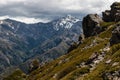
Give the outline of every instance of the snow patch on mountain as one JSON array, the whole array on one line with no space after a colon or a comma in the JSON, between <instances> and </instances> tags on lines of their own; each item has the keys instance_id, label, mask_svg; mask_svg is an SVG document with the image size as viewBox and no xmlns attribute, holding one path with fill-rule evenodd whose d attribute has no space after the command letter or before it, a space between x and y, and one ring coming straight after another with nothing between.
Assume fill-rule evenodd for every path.
<instances>
[{"instance_id":1,"label":"snow patch on mountain","mask_svg":"<svg viewBox=\"0 0 120 80\"><path fill-rule=\"evenodd\" d=\"M53 28L58 31L60 28L70 29L76 22L80 21L81 20L77 18L70 15L67 15L67 16L59 19L53 22L54 27Z\"/></svg>"},{"instance_id":2,"label":"snow patch on mountain","mask_svg":"<svg viewBox=\"0 0 120 80\"><path fill-rule=\"evenodd\" d=\"M4 21L0 20L0 24L3 24L3 22Z\"/></svg>"},{"instance_id":3,"label":"snow patch on mountain","mask_svg":"<svg viewBox=\"0 0 120 80\"><path fill-rule=\"evenodd\" d=\"M13 24L4 20L0 20L0 25L5 24L3 25L8 25L10 28L14 30L15 28L15 26L11 25Z\"/></svg>"}]
</instances>

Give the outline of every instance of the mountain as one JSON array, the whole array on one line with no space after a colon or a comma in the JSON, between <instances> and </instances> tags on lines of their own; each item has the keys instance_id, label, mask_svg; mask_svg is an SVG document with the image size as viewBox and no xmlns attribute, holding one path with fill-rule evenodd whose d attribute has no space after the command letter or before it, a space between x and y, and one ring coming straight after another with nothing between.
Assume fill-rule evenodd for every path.
<instances>
[{"instance_id":1,"label":"mountain","mask_svg":"<svg viewBox=\"0 0 120 80\"><path fill-rule=\"evenodd\" d=\"M113 14L119 14L111 18L111 16L107 14L105 17L104 11L101 19L98 14L89 14L83 18L83 23L82 21L83 27L83 31L85 35L85 39L78 44L75 44L76 47L67 54L64 55L50 62L43 65L38 66L38 67L28 74L23 73L20 69L17 70L12 74L5 78L3 79L6 80L15 80L19 78L15 78L18 77L20 78L18 79L32 80L119 80L120 78L120 19L120 11L119 13L120 6L120 2L116 2L112 4L111 9L109 12L117 12ZM108 17L108 19L112 19L111 20L107 20ZM116 19L117 17L117 21Z\"/></svg>"},{"instance_id":2,"label":"mountain","mask_svg":"<svg viewBox=\"0 0 120 80\"><path fill-rule=\"evenodd\" d=\"M70 45L73 45L70 43L76 42L78 39L79 35L83 33L81 25L81 21L78 19L69 15L67 15L67 16L53 21L47 24L47 26L52 28L51 30L48 28L47 27L48 31L44 32L41 33L47 36L46 37L50 36L49 37L51 38L47 39L45 39L47 40L32 50L32 53L40 53L40 51L44 52L45 50L45 55L42 55L42 58L44 58L44 56L49 58L52 57L56 58L55 56L66 53Z\"/></svg>"},{"instance_id":3,"label":"mountain","mask_svg":"<svg viewBox=\"0 0 120 80\"><path fill-rule=\"evenodd\" d=\"M53 20L54 29L57 30L61 29L62 28L68 29L72 28L73 25L79 21L81 20L79 19L78 19L70 15L67 15L67 16L60 19L58 19L54 21Z\"/></svg>"},{"instance_id":4,"label":"mountain","mask_svg":"<svg viewBox=\"0 0 120 80\"><path fill-rule=\"evenodd\" d=\"M46 23L27 24L13 20L9 19L1 20L0 23L0 74L8 68L9 70L9 67L20 66L20 68L22 68L21 64L23 63L28 64L25 62L30 62L28 61L35 58L40 59L41 62L47 62L52 60L66 53L68 49L73 42L77 41L77 39L82 32L81 21L78 19L69 15L70 16L68 16Z\"/></svg>"}]
</instances>

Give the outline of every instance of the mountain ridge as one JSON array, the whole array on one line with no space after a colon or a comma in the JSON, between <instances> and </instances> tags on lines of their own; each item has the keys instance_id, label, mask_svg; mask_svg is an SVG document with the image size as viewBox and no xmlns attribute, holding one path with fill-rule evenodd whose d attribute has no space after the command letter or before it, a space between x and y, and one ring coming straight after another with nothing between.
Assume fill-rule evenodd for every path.
<instances>
[{"instance_id":1,"label":"mountain ridge","mask_svg":"<svg viewBox=\"0 0 120 80\"><path fill-rule=\"evenodd\" d=\"M120 2L115 2L112 7L111 7L113 12L115 12L119 15L116 15L118 21L116 21L116 17L114 16L113 15L111 19L111 16L106 14L106 16L104 16L101 18L99 18L99 15L94 14L93 13L91 18L91 13L84 17L83 24L83 30L85 35L85 39L81 35L79 38L79 43L73 43L75 44L70 47L72 47L68 54L64 54L64 55L48 63L43 64L45 65L39 65L38 63L37 69L35 69L28 74L24 74L21 70L17 70L12 74L5 78L4 79L4 80L17 79L16 77L19 77L20 79L31 80L119 80L120 78L120 37L120 14L119 10L120 6ZM33 67L35 66L37 65L33 65ZM110 19L108 20L107 21L106 19ZM85 32L88 31L90 31L89 32ZM101 19L103 20L102 22ZM105 22L104 20L103 19L105 19ZM20 74L15 74L18 73ZM100 32L99 30L100 28Z\"/></svg>"},{"instance_id":2,"label":"mountain ridge","mask_svg":"<svg viewBox=\"0 0 120 80\"><path fill-rule=\"evenodd\" d=\"M73 35L74 36L78 37L81 32L79 31L82 29L81 26L81 22L79 22L79 24L74 23L74 24L75 25L68 29L64 28L60 28L59 30L55 30L54 27L53 23L54 21L47 23L43 23L27 24L13 20L9 19L8 19L1 21L0 28L0 42L2 46L0 48L1 59L0 64L4 66L0 66L0 72L3 72L7 66L18 66L25 61L26 61L31 58L31 59L36 58L39 54L39 59L45 62L53 60L53 58L56 58L66 53L67 51L67 50L71 44L68 44L74 42L76 38L73 39ZM58 50L60 49L62 52L61 54ZM51 55L51 54L57 54L52 56ZM8 63L8 64L6 67L6 63ZM57 53L53 52L56 51ZM2 62L5 61L4 63Z\"/></svg>"}]
</instances>

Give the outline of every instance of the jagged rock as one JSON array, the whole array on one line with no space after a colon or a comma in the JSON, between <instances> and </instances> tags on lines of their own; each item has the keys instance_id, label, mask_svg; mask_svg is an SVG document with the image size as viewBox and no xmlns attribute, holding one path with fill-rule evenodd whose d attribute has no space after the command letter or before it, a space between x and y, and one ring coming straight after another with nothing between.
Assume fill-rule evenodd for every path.
<instances>
[{"instance_id":1,"label":"jagged rock","mask_svg":"<svg viewBox=\"0 0 120 80\"><path fill-rule=\"evenodd\" d=\"M89 59L94 59L98 57L98 53L96 52L92 54Z\"/></svg>"},{"instance_id":2,"label":"jagged rock","mask_svg":"<svg viewBox=\"0 0 120 80\"><path fill-rule=\"evenodd\" d=\"M85 62L82 62L80 65L80 67L86 67Z\"/></svg>"},{"instance_id":3,"label":"jagged rock","mask_svg":"<svg viewBox=\"0 0 120 80\"><path fill-rule=\"evenodd\" d=\"M112 45L115 44L120 43L120 24L118 24L114 30L112 32L112 36L110 40L110 44Z\"/></svg>"},{"instance_id":4,"label":"jagged rock","mask_svg":"<svg viewBox=\"0 0 120 80\"><path fill-rule=\"evenodd\" d=\"M120 21L120 2L116 2L111 5L111 10L106 10L106 11L102 13L103 16L103 20L107 22L116 21L116 22Z\"/></svg>"},{"instance_id":5,"label":"jagged rock","mask_svg":"<svg viewBox=\"0 0 120 80\"><path fill-rule=\"evenodd\" d=\"M80 45L83 41L84 41L85 37L83 33L81 34L80 35L78 40Z\"/></svg>"},{"instance_id":6,"label":"jagged rock","mask_svg":"<svg viewBox=\"0 0 120 80\"><path fill-rule=\"evenodd\" d=\"M116 21L120 21L120 2L116 2L112 4L111 7L111 14L112 20Z\"/></svg>"},{"instance_id":7,"label":"jagged rock","mask_svg":"<svg viewBox=\"0 0 120 80\"><path fill-rule=\"evenodd\" d=\"M111 21L110 10L106 10L105 12L102 12L103 18L104 21L109 22Z\"/></svg>"},{"instance_id":8,"label":"jagged rock","mask_svg":"<svg viewBox=\"0 0 120 80\"><path fill-rule=\"evenodd\" d=\"M112 79L115 80L120 80L120 78L116 76Z\"/></svg>"},{"instance_id":9,"label":"jagged rock","mask_svg":"<svg viewBox=\"0 0 120 80\"><path fill-rule=\"evenodd\" d=\"M107 80L120 80L120 70L117 71L106 73L102 76L107 78L105 79Z\"/></svg>"},{"instance_id":10,"label":"jagged rock","mask_svg":"<svg viewBox=\"0 0 120 80\"><path fill-rule=\"evenodd\" d=\"M101 31L100 23L104 21L102 19L99 15L95 14L89 14L83 18L83 23L82 21L83 29L85 37L89 37L90 36L95 35Z\"/></svg>"}]
</instances>

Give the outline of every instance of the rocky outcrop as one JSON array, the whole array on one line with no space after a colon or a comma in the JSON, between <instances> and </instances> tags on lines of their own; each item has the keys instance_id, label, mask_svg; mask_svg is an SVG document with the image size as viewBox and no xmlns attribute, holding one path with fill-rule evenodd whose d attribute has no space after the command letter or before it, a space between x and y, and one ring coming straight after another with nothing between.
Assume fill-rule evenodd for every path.
<instances>
[{"instance_id":1,"label":"rocky outcrop","mask_svg":"<svg viewBox=\"0 0 120 80\"><path fill-rule=\"evenodd\" d=\"M110 73L105 73L103 76L105 80L120 80L120 70L116 70L118 71L108 72Z\"/></svg>"},{"instance_id":2,"label":"rocky outcrop","mask_svg":"<svg viewBox=\"0 0 120 80\"><path fill-rule=\"evenodd\" d=\"M112 32L112 36L110 40L110 43L111 45L115 44L120 43L120 24L117 24L115 28Z\"/></svg>"},{"instance_id":3,"label":"rocky outcrop","mask_svg":"<svg viewBox=\"0 0 120 80\"><path fill-rule=\"evenodd\" d=\"M103 20L107 22L116 21L116 22L120 21L120 2L116 2L111 5L111 10L106 10L106 11L102 13L103 16Z\"/></svg>"},{"instance_id":4,"label":"rocky outcrop","mask_svg":"<svg viewBox=\"0 0 120 80\"><path fill-rule=\"evenodd\" d=\"M80 34L79 39L78 37L79 44L83 43L83 42L85 38L84 34L82 34L84 33Z\"/></svg>"},{"instance_id":5,"label":"rocky outcrop","mask_svg":"<svg viewBox=\"0 0 120 80\"><path fill-rule=\"evenodd\" d=\"M102 13L103 17L103 20L107 22L110 22L111 21L110 10L106 10L106 11Z\"/></svg>"},{"instance_id":6,"label":"rocky outcrop","mask_svg":"<svg viewBox=\"0 0 120 80\"><path fill-rule=\"evenodd\" d=\"M85 37L88 37L96 34L102 31L101 30L100 24L103 20L102 19L99 15L95 14L89 14L83 18L83 23L82 21L83 29Z\"/></svg>"}]
</instances>

